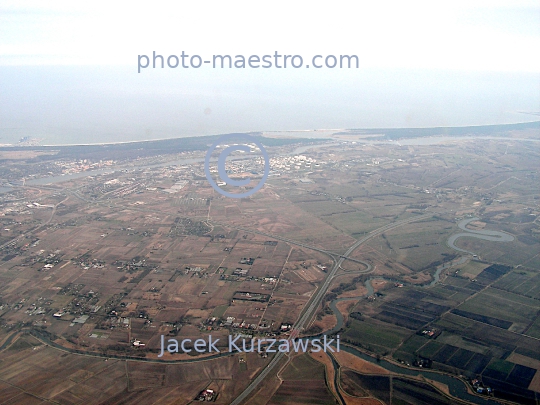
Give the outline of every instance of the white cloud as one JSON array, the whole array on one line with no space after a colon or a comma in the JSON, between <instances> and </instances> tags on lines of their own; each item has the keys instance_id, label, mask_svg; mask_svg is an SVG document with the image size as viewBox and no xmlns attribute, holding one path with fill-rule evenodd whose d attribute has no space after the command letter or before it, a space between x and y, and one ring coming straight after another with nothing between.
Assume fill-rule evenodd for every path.
<instances>
[{"instance_id":1,"label":"white cloud","mask_svg":"<svg viewBox=\"0 0 540 405\"><path fill-rule=\"evenodd\" d=\"M178 54L183 50L205 56L216 54L267 54L276 51L310 57L315 54L358 54L363 67L404 68L423 69L427 68L484 71L540 72L540 58L537 51L540 47L540 8L536 2L495 1L457 2L348 2L319 3L315 2L220 2L216 1L194 2L149 3L100 1L88 3L67 1L37 2L4 1L0 5L0 64L117 64L134 65L138 54L148 54L154 50L165 55Z\"/></svg>"}]
</instances>

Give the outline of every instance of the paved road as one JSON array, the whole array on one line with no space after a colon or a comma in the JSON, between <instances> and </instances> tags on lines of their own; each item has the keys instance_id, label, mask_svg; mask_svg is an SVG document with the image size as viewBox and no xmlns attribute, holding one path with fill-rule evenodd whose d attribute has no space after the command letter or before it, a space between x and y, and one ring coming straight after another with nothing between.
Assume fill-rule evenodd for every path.
<instances>
[{"instance_id":1,"label":"paved road","mask_svg":"<svg viewBox=\"0 0 540 405\"><path fill-rule=\"evenodd\" d=\"M291 338L295 337L308 326L325 294L333 278L343 262L350 259L349 256L359 246L372 238L377 236L384 232L400 226L431 217L432 213L411 218L386 225L371 232L356 242L343 254L338 254L283 237L249 229L221 223L210 221L209 222L227 227L261 235L295 245L311 249L328 255L334 259L334 265L323 283L312 297L302 312L291 333ZM248 397L251 393L272 371L283 357L286 353L278 352L261 372L249 385L230 405L238 405ZM104 205L104 202L93 201L89 201L80 195L77 191L65 190L70 191L72 195L88 203ZM155 211L147 209L135 209L133 206L128 208L138 211ZM350 260L364 264L366 263L355 259ZM43 226L49 223L54 215L54 209L53 214L47 223L42 225ZM112 203L108 203L109 206L119 206L116 204ZM365 272L371 271L370 265Z\"/></svg>"},{"instance_id":2,"label":"paved road","mask_svg":"<svg viewBox=\"0 0 540 405\"><path fill-rule=\"evenodd\" d=\"M345 260L349 260L357 263L362 264L369 268L371 268L369 264L363 261L356 259L347 257L347 254L340 254L326 250L294 240L283 237L260 231L257 231L242 227L232 225L211 220L206 221L214 225L218 225L229 228L240 230L249 233L256 234L269 237L269 238L283 241L290 244L303 247L323 253L328 255L332 257L335 261L337 257L343 258Z\"/></svg>"},{"instance_id":3,"label":"paved road","mask_svg":"<svg viewBox=\"0 0 540 405\"><path fill-rule=\"evenodd\" d=\"M294 326L291 336L294 336L308 326L328 288L333 278L343 262L352 252L362 244L388 230L413 222L431 217L433 214L427 214L397 222L384 226L373 231L353 244L336 262L323 283L312 297L308 303ZM230 405L240 405L253 391L272 371L286 354L282 352L278 352L261 372L235 400Z\"/></svg>"},{"instance_id":4,"label":"paved road","mask_svg":"<svg viewBox=\"0 0 540 405\"><path fill-rule=\"evenodd\" d=\"M290 239L283 237L260 231L258 231L242 227L232 225L211 220L207 221L212 224L243 231L249 233L256 234L269 237L269 238L278 240L295 245L303 247L323 253L333 257L340 256L335 253L313 246L300 242Z\"/></svg>"}]
</instances>

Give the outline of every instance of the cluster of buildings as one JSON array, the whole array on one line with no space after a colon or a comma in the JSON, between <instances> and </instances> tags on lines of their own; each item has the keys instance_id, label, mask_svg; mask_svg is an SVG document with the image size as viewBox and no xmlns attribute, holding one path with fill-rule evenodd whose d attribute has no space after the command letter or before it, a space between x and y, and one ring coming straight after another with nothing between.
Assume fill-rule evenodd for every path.
<instances>
[{"instance_id":1,"label":"cluster of buildings","mask_svg":"<svg viewBox=\"0 0 540 405\"><path fill-rule=\"evenodd\" d=\"M421 330L418 334L419 334L426 337L431 339L435 339L437 337L441 334L441 331L437 329L433 328L428 328L430 329L425 329Z\"/></svg>"},{"instance_id":2,"label":"cluster of buildings","mask_svg":"<svg viewBox=\"0 0 540 405\"><path fill-rule=\"evenodd\" d=\"M233 273L233 275L241 277L246 277L249 271L248 269L236 268L236 269Z\"/></svg>"},{"instance_id":3,"label":"cluster of buildings","mask_svg":"<svg viewBox=\"0 0 540 405\"><path fill-rule=\"evenodd\" d=\"M235 317L229 316L224 320L220 320L214 317L210 318L203 322L203 328L215 328L217 329L223 327L235 329L255 331L253 330L267 330L271 327L273 323L262 322L260 325L253 323L246 322L245 320L237 321ZM286 326L280 328L280 331L284 332L289 330L291 325L283 324ZM261 310L263 308L255 308ZM245 336L251 336L250 334Z\"/></svg>"},{"instance_id":4,"label":"cluster of buildings","mask_svg":"<svg viewBox=\"0 0 540 405\"><path fill-rule=\"evenodd\" d=\"M318 162L314 159L303 155L296 155L294 156L283 156L277 157L270 159L270 166L273 172L285 172L304 169L309 170L317 169L326 162Z\"/></svg>"},{"instance_id":5,"label":"cluster of buildings","mask_svg":"<svg viewBox=\"0 0 540 405\"><path fill-rule=\"evenodd\" d=\"M132 343L133 346L136 347L145 347L145 344L143 343L139 340L135 339Z\"/></svg>"},{"instance_id":6,"label":"cluster of buildings","mask_svg":"<svg viewBox=\"0 0 540 405\"><path fill-rule=\"evenodd\" d=\"M421 358L414 360L413 365L413 366L421 368L431 368L432 366L432 361L428 359Z\"/></svg>"},{"instance_id":7,"label":"cluster of buildings","mask_svg":"<svg viewBox=\"0 0 540 405\"><path fill-rule=\"evenodd\" d=\"M86 171L99 169L107 167L111 167L115 165L117 161L111 160L101 160L98 162L92 162L86 159L81 160L67 161L61 161L55 162L57 166L59 166L61 170L62 174L70 174L84 172Z\"/></svg>"},{"instance_id":8,"label":"cluster of buildings","mask_svg":"<svg viewBox=\"0 0 540 405\"><path fill-rule=\"evenodd\" d=\"M470 383L474 389L477 393L487 395L491 395L493 394L493 390L489 387L484 385L479 379L472 379Z\"/></svg>"},{"instance_id":9,"label":"cluster of buildings","mask_svg":"<svg viewBox=\"0 0 540 405\"><path fill-rule=\"evenodd\" d=\"M214 390L208 389L204 389L206 390L201 391L195 400L197 401L201 401L201 402L205 401L209 402L215 399L217 395L217 394Z\"/></svg>"},{"instance_id":10,"label":"cluster of buildings","mask_svg":"<svg viewBox=\"0 0 540 405\"><path fill-rule=\"evenodd\" d=\"M13 215L31 215L33 211L31 210L40 209L55 208L51 205L44 205L37 202L33 202L25 199L17 201L10 201L9 203L3 204L0 210L0 216ZM17 225L22 225L21 223L17 223ZM9 230L4 231L10 231Z\"/></svg>"}]
</instances>

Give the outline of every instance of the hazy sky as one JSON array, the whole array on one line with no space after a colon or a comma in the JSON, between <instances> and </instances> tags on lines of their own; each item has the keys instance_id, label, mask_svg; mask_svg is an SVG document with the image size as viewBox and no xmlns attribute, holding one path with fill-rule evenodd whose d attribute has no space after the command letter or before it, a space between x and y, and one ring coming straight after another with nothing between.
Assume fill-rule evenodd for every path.
<instances>
[{"instance_id":1,"label":"hazy sky","mask_svg":"<svg viewBox=\"0 0 540 405\"><path fill-rule=\"evenodd\" d=\"M156 3L140 2L0 1L0 144L24 135L46 138L51 143L96 142L258 130L407 126L466 125L526 121L535 117L519 113L540 111L540 1L390 2L219 2L215 1ZM244 69L222 70L204 66L199 69L147 69L137 74L137 56L154 52L167 56L184 52L210 59L213 54L300 54L307 62L314 54L358 54L361 69Z\"/></svg>"}]
</instances>

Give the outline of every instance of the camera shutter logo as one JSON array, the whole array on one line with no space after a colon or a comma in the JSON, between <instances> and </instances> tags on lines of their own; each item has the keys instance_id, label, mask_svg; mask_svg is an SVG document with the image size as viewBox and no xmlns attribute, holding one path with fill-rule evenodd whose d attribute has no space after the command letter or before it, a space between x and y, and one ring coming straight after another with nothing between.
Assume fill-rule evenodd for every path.
<instances>
[{"instance_id":1,"label":"camera shutter logo","mask_svg":"<svg viewBox=\"0 0 540 405\"><path fill-rule=\"evenodd\" d=\"M250 196L262 188L269 174L270 168L269 156L263 146L258 140L251 136L246 134L228 134L221 137L211 146L206 155L204 168L207 180L210 184L218 193L231 198L242 198ZM254 143L260 150L264 159L264 172L263 176L259 182L254 188L242 193L232 193L222 190L213 179L210 172L210 158L215 149L220 145L233 139L236 140L240 139L247 143ZM229 185L237 187L245 186L251 182L251 178L239 180L234 180L229 177L226 172L226 157L234 151L239 151L250 152L250 147L246 145L233 145L225 148L219 155L217 165L219 175L222 181Z\"/></svg>"}]
</instances>

